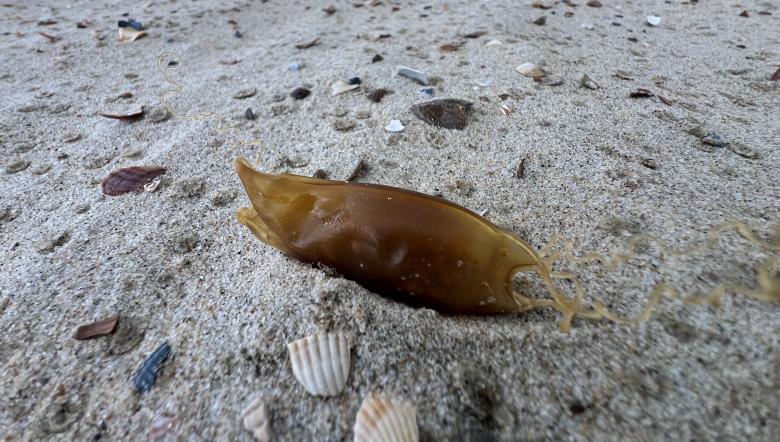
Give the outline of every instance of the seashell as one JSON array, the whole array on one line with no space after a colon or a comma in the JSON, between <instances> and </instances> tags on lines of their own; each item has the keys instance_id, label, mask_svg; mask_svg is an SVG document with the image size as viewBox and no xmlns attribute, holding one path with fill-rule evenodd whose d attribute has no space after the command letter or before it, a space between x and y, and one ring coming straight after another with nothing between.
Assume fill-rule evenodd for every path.
<instances>
[{"instance_id":1,"label":"seashell","mask_svg":"<svg viewBox=\"0 0 780 442\"><path fill-rule=\"evenodd\" d=\"M300 43L295 44L296 49L306 49L314 46L318 44L319 44L319 37L315 37L315 38L300 42Z\"/></svg>"},{"instance_id":2,"label":"seashell","mask_svg":"<svg viewBox=\"0 0 780 442\"><path fill-rule=\"evenodd\" d=\"M403 130L405 128L402 123L398 120L391 120L387 126L384 129L390 132L399 132Z\"/></svg>"},{"instance_id":3,"label":"seashell","mask_svg":"<svg viewBox=\"0 0 780 442\"><path fill-rule=\"evenodd\" d=\"M661 22L661 17L652 15L648 16L647 16L646 20L648 25L654 27L659 26Z\"/></svg>"},{"instance_id":4,"label":"seashell","mask_svg":"<svg viewBox=\"0 0 780 442\"><path fill-rule=\"evenodd\" d=\"M354 426L355 442L416 442L420 439L416 419L416 411L414 405L379 395L370 394L363 402L357 414L356 421Z\"/></svg>"},{"instance_id":5,"label":"seashell","mask_svg":"<svg viewBox=\"0 0 780 442\"><path fill-rule=\"evenodd\" d=\"M502 43L501 41L496 39L492 39L485 44L485 46L493 46L502 45Z\"/></svg>"},{"instance_id":6,"label":"seashell","mask_svg":"<svg viewBox=\"0 0 780 442\"><path fill-rule=\"evenodd\" d=\"M535 78L540 78L545 76L546 72L536 65L532 63L524 63L515 68L518 72L525 76Z\"/></svg>"},{"instance_id":7,"label":"seashell","mask_svg":"<svg viewBox=\"0 0 780 442\"><path fill-rule=\"evenodd\" d=\"M343 389L349 374L350 364L350 351L345 333L328 333L308 336L288 344L293 373L295 377L309 394L323 396L334 396L339 394Z\"/></svg>"},{"instance_id":8,"label":"seashell","mask_svg":"<svg viewBox=\"0 0 780 442\"><path fill-rule=\"evenodd\" d=\"M461 130L466 127L467 115L472 103L463 100L455 99L438 99L412 105L410 109L416 116L431 125L444 128Z\"/></svg>"},{"instance_id":9,"label":"seashell","mask_svg":"<svg viewBox=\"0 0 780 442\"><path fill-rule=\"evenodd\" d=\"M423 85L428 85L428 78L427 73L421 71L406 67L402 66L397 66L397 74L404 77L411 79Z\"/></svg>"},{"instance_id":10,"label":"seashell","mask_svg":"<svg viewBox=\"0 0 780 442\"><path fill-rule=\"evenodd\" d=\"M132 42L147 35L146 31L140 30L136 30L129 27L120 27L118 31L118 40L121 42Z\"/></svg>"},{"instance_id":11,"label":"seashell","mask_svg":"<svg viewBox=\"0 0 780 442\"><path fill-rule=\"evenodd\" d=\"M160 369L171 353L171 347L167 342L163 342L139 367L133 379L133 384L137 391L142 394L148 392L156 382L158 375Z\"/></svg>"},{"instance_id":12,"label":"seashell","mask_svg":"<svg viewBox=\"0 0 780 442\"><path fill-rule=\"evenodd\" d=\"M502 114L506 116L509 116L513 111L511 107L506 104L502 104L499 109Z\"/></svg>"},{"instance_id":13,"label":"seashell","mask_svg":"<svg viewBox=\"0 0 780 442\"><path fill-rule=\"evenodd\" d=\"M242 413L242 422L245 429L251 432L257 441L264 442L268 442L270 439L270 421L268 417L267 407L264 401L258 396Z\"/></svg>"},{"instance_id":14,"label":"seashell","mask_svg":"<svg viewBox=\"0 0 780 442\"><path fill-rule=\"evenodd\" d=\"M124 112L99 112L98 115L108 118L121 120L124 121L133 121L143 116L144 112L144 106L138 106Z\"/></svg>"},{"instance_id":15,"label":"seashell","mask_svg":"<svg viewBox=\"0 0 780 442\"><path fill-rule=\"evenodd\" d=\"M580 86L591 90L596 90L600 88L601 87L586 74L584 74L580 81Z\"/></svg>"},{"instance_id":16,"label":"seashell","mask_svg":"<svg viewBox=\"0 0 780 442\"><path fill-rule=\"evenodd\" d=\"M105 319L88 324L79 326L74 334L74 339L80 340L84 340L109 334L113 332L115 328L119 318L116 314Z\"/></svg>"},{"instance_id":17,"label":"seashell","mask_svg":"<svg viewBox=\"0 0 780 442\"><path fill-rule=\"evenodd\" d=\"M103 193L110 196L115 196L130 192L139 190L166 172L167 168L152 166L135 166L131 167L118 169L113 171L101 181L101 185Z\"/></svg>"},{"instance_id":18,"label":"seashell","mask_svg":"<svg viewBox=\"0 0 780 442\"><path fill-rule=\"evenodd\" d=\"M378 88L373 90L367 95L369 99L370 100L375 103L379 103L385 96L391 93L392 92L388 90L383 88Z\"/></svg>"},{"instance_id":19,"label":"seashell","mask_svg":"<svg viewBox=\"0 0 780 442\"><path fill-rule=\"evenodd\" d=\"M331 95L334 96L342 94L356 89L361 86L358 84L349 84L341 80L336 80L331 86Z\"/></svg>"}]
</instances>

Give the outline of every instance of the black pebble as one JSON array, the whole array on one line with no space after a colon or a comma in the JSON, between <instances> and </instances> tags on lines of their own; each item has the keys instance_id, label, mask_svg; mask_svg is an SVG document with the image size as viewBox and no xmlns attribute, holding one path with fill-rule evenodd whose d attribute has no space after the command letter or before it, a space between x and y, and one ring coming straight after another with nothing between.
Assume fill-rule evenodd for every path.
<instances>
[{"instance_id":1,"label":"black pebble","mask_svg":"<svg viewBox=\"0 0 780 442\"><path fill-rule=\"evenodd\" d=\"M128 27L132 28L138 31L142 30L143 27L141 23L136 21L132 19L127 19L129 20L119 20L117 23L119 28L123 28Z\"/></svg>"},{"instance_id":2,"label":"black pebble","mask_svg":"<svg viewBox=\"0 0 780 442\"><path fill-rule=\"evenodd\" d=\"M251 108L247 108L244 115L246 119L251 121L256 119L256 115L253 112Z\"/></svg>"},{"instance_id":3,"label":"black pebble","mask_svg":"<svg viewBox=\"0 0 780 442\"><path fill-rule=\"evenodd\" d=\"M167 342L163 342L158 349L153 352L139 367L133 379L133 384L137 391L142 394L148 392L156 382L160 368L165 361L170 356L171 348Z\"/></svg>"},{"instance_id":4,"label":"black pebble","mask_svg":"<svg viewBox=\"0 0 780 442\"><path fill-rule=\"evenodd\" d=\"M237 38L242 38L242 33L241 35L240 31L236 30L234 36Z\"/></svg>"},{"instance_id":5,"label":"black pebble","mask_svg":"<svg viewBox=\"0 0 780 442\"><path fill-rule=\"evenodd\" d=\"M178 65L178 61L173 60L168 62L168 66L174 66Z\"/></svg>"},{"instance_id":6,"label":"black pebble","mask_svg":"<svg viewBox=\"0 0 780 442\"><path fill-rule=\"evenodd\" d=\"M372 63L375 63L383 60L383 58L380 54L376 54L372 59Z\"/></svg>"},{"instance_id":7,"label":"black pebble","mask_svg":"<svg viewBox=\"0 0 780 442\"><path fill-rule=\"evenodd\" d=\"M295 99L303 99L310 95L310 91L307 89L302 87L298 87L293 90L290 95Z\"/></svg>"},{"instance_id":8,"label":"black pebble","mask_svg":"<svg viewBox=\"0 0 780 442\"><path fill-rule=\"evenodd\" d=\"M359 77L353 77L348 80L348 84L352 85L356 85L361 84L361 81Z\"/></svg>"}]
</instances>

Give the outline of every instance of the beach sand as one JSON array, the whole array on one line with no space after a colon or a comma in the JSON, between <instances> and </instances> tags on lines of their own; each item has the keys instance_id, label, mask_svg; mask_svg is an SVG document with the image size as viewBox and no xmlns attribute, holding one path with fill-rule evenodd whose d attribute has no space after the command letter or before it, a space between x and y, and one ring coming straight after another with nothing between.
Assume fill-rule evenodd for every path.
<instances>
[{"instance_id":1,"label":"beach sand","mask_svg":"<svg viewBox=\"0 0 780 442\"><path fill-rule=\"evenodd\" d=\"M232 167L236 157L245 156L266 172L310 175L322 168L332 179L344 179L362 158L367 166L357 180L439 194L478 213L541 249L556 233L572 240L576 251L618 249L632 234L653 234L674 248L703 241L708 228L733 219L749 225L763 241L771 240L780 215L780 81L769 81L780 65L780 8L773 2L602 1L602 8L556 3L550 10L532 8L531 1L382 2L377 6L337 1L332 16L321 10L328 3L295 1L9 2L0 6L0 151L3 163L0 173L0 367L0 435L9 440L142 440L156 416L177 418L163 440L252 440L241 424L241 411L258 396L268 404L274 440L350 440L359 403L371 392L383 392L415 404L421 440L773 440L780 431L780 305L727 293L719 308L663 300L648 322L633 326L577 318L569 335L559 331L560 314L552 310L488 317L451 316L390 301L330 272L298 262L257 240L234 216L249 202ZM617 314L636 316L654 283L663 281L689 294L706 293L719 283L756 287L756 270L770 253L736 235L726 232L713 250L683 258L663 258L655 245L643 246L637 258L602 277L590 266L572 266L586 285L589 299L601 299ZM351 371L344 392L332 398L310 397L292 375L286 344L312 333L341 330L350 335ZM409 106L426 100L417 83L394 74L398 64L425 71L434 78L435 98L459 98L475 104L463 131L432 127L411 114ZM100 181L117 168L154 165L168 168L157 191L105 196ZM139 365L165 341L173 350L150 392L137 394L131 381ZM81 342L72 338L75 327L119 314L115 334ZM159 54L178 54L180 62L167 71L182 89L166 96L176 115L166 116L159 95L172 87L157 68ZM117 42L117 19L140 20L149 35L132 42ZM118 112L144 104L145 118L127 123L97 115L101 112ZM330 83L358 76L363 82L359 90L331 97ZM548 73L539 83L515 70L522 63L535 63ZM366 99L366 92L381 87L394 91L377 104ZM718 134L729 146L709 147L701 137ZM181 119L202 112L224 116L221 128L215 118ZM397 134L383 129L394 118L407 127ZM288 96L296 86L312 92L300 101ZM594 90L579 86L585 73L600 87ZM639 87L652 91L654 97L630 98ZM294 45L319 37L318 44L301 50ZM646 24L648 14L662 17L659 27ZM523 177L515 173L525 158ZM247 107L258 117L246 120Z\"/></svg>"}]
</instances>

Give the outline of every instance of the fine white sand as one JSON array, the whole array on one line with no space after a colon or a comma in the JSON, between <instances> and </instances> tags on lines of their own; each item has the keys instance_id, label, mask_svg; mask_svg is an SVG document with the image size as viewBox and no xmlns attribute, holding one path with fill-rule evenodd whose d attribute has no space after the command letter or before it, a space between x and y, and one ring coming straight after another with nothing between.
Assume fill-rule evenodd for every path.
<instances>
[{"instance_id":1,"label":"fine white sand","mask_svg":"<svg viewBox=\"0 0 780 442\"><path fill-rule=\"evenodd\" d=\"M454 317L389 301L351 282L294 260L257 240L235 220L235 210L249 203L231 166L236 156L258 159L257 139L265 146L258 168L307 175L321 168L336 180L346 177L362 157L368 168L358 179L442 195L541 247L556 233L573 240L577 250L609 251L636 233L649 233L676 247L703 239L708 228L728 220L741 220L765 240L771 239L780 214L780 81L768 81L780 64L780 7L773 1L609 1L600 8L559 4L548 10L532 8L530 1L382 1L378 7L337 1L330 17L316 1L36 1L6 0L0 8L0 212L0 435L7 440L141 440L157 415L178 417L167 440L251 440L239 421L241 410L259 395L266 399L277 440L351 440L356 411L367 393L379 390L415 403L422 440L773 440L780 432L780 306L727 293L719 309L663 300L650 321L635 327L578 318L570 335L558 331L559 314L550 310L494 317ZM606 277L594 277L593 268L574 266L593 295L619 314L636 315L653 284L663 280L688 293L705 293L720 282L756 287L755 269L770 255L738 236L726 233L713 251L681 259L662 259L655 245ZM293 378L285 343L313 333L338 330L349 333L353 363L344 393L333 398L310 397ZM474 102L467 128L461 132L431 127L410 114L409 105L425 100L413 81L393 75L398 64L424 70L436 77L435 95ZM169 168L158 192L109 197L102 194L99 181L115 168L155 164ZM167 98L177 113L219 112L236 131L218 132L215 119L153 121L160 111L160 94L171 87L156 68L158 54L179 53L180 69L170 72L183 89ZM174 350L151 391L139 396L131 380L140 363L166 340ZM119 314L117 334L86 341L71 338L76 326ZM132 43L118 43L116 23L124 13L144 24L149 35ZM147 118L129 124L96 115L144 104ZM363 82L360 90L331 97L330 83L358 76ZM549 76L539 84L514 69L527 61L544 67ZM395 91L378 104L368 101L365 92L381 86ZM732 147L706 147L699 137L712 132ZM312 90L308 98L293 101L288 92L302 85ZM639 87L669 99L628 97ZM383 130L393 118L407 127L396 135ZM584 73L601 86L597 91L578 86ZM319 45L297 50L294 44L317 38ZM254 87L256 95L236 100L233 94ZM663 18L658 28L645 24L650 14ZM518 164L525 157L524 178L514 176ZM446 44L463 44L453 53L438 50ZM259 117L252 122L243 118L247 106ZM487 32L476 40L461 37L477 30ZM498 111L502 103L515 110L509 117ZM531 24L545 15L545 26Z\"/></svg>"}]
</instances>

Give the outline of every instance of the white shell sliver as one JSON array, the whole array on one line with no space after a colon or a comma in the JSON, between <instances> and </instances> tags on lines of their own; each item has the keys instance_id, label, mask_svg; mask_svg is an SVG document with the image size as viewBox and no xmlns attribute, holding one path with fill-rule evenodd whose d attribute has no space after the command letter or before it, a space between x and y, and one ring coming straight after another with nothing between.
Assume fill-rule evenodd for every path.
<instances>
[{"instance_id":1,"label":"white shell sliver","mask_svg":"<svg viewBox=\"0 0 780 442\"><path fill-rule=\"evenodd\" d=\"M309 394L321 396L334 396L339 394L345 386L350 371L350 351L346 335L342 333L331 333L308 336L288 344L290 359L294 376Z\"/></svg>"},{"instance_id":2,"label":"white shell sliver","mask_svg":"<svg viewBox=\"0 0 780 442\"><path fill-rule=\"evenodd\" d=\"M416 420L416 411L413 405L393 399L389 399L383 396L371 394L363 402L357 414L356 421L354 426L355 442L418 442L419 436Z\"/></svg>"},{"instance_id":3,"label":"white shell sliver","mask_svg":"<svg viewBox=\"0 0 780 442\"><path fill-rule=\"evenodd\" d=\"M270 423L268 418L267 407L264 401L258 397L242 412L242 421L244 428L252 433L257 441L262 442L268 442L270 439Z\"/></svg>"}]
</instances>

